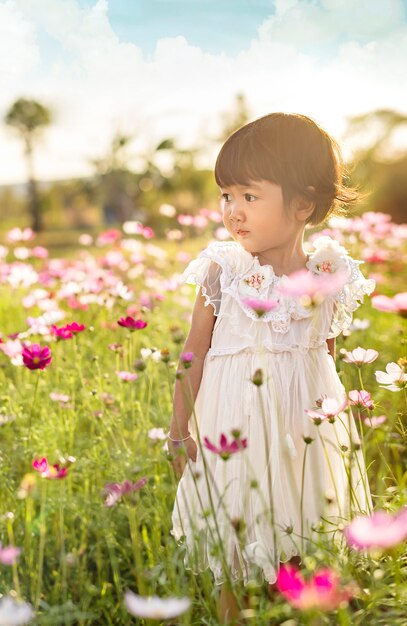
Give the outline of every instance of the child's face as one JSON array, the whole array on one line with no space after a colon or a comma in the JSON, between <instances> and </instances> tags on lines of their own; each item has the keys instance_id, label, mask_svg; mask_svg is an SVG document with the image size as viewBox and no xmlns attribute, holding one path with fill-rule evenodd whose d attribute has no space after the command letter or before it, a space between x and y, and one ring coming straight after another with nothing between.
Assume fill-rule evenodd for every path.
<instances>
[{"instance_id":1,"label":"child's face","mask_svg":"<svg viewBox=\"0 0 407 626\"><path fill-rule=\"evenodd\" d=\"M221 196L221 204L223 221L226 228L235 240L239 242L249 252L258 253L283 244L299 231L304 225L304 221L300 220L296 212L292 212L289 217L284 209L282 189L279 185L264 180L251 182L249 186L235 185L220 188ZM248 233L242 235L237 232L239 228Z\"/></svg>"}]
</instances>

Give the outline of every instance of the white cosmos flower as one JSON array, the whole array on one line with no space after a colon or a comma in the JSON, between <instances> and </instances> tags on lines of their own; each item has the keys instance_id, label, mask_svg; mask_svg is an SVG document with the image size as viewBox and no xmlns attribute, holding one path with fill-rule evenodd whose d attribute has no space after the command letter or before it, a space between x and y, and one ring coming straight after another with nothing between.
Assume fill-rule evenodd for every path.
<instances>
[{"instance_id":1,"label":"white cosmos flower","mask_svg":"<svg viewBox=\"0 0 407 626\"><path fill-rule=\"evenodd\" d=\"M382 383L379 386L395 392L399 391L407 386L407 375L402 367L395 362L391 362L386 365L386 372L380 371L376 371L375 374L377 382Z\"/></svg>"},{"instance_id":2,"label":"white cosmos flower","mask_svg":"<svg viewBox=\"0 0 407 626\"><path fill-rule=\"evenodd\" d=\"M141 348L140 351L141 355L143 359L147 359L152 354L152 350L149 348Z\"/></svg>"},{"instance_id":3,"label":"white cosmos flower","mask_svg":"<svg viewBox=\"0 0 407 626\"><path fill-rule=\"evenodd\" d=\"M352 324L350 325L350 329L353 330L362 330L366 329L370 326L370 322L368 319L364 319L354 318Z\"/></svg>"},{"instance_id":4,"label":"white cosmos flower","mask_svg":"<svg viewBox=\"0 0 407 626\"><path fill-rule=\"evenodd\" d=\"M153 428L148 431L148 436L150 439L157 440L163 440L167 438L167 436L163 428L159 427L160 428Z\"/></svg>"},{"instance_id":5,"label":"white cosmos flower","mask_svg":"<svg viewBox=\"0 0 407 626\"><path fill-rule=\"evenodd\" d=\"M124 599L127 609L134 616L160 620L176 617L184 613L189 609L192 601L188 598L169 598L163 599L156 596L149 596L145 597L135 594L128 589L124 595Z\"/></svg>"},{"instance_id":6,"label":"white cosmos flower","mask_svg":"<svg viewBox=\"0 0 407 626\"><path fill-rule=\"evenodd\" d=\"M373 349L365 349L359 346L352 351L341 350L341 353L344 354L343 361L347 363L352 363L360 367L365 364L374 362L373 361L377 358L379 353Z\"/></svg>"},{"instance_id":7,"label":"white cosmos flower","mask_svg":"<svg viewBox=\"0 0 407 626\"><path fill-rule=\"evenodd\" d=\"M35 616L34 612L30 604L23 602L18 602L9 596L5 596L0 601L0 626L18 626L28 624Z\"/></svg>"}]
</instances>

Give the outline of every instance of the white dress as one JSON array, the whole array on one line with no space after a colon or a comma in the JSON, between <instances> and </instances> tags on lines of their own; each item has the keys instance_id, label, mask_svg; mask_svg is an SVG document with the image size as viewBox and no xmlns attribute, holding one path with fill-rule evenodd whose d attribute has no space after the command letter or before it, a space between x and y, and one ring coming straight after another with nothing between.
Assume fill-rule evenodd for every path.
<instances>
[{"instance_id":1,"label":"white dress","mask_svg":"<svg viewBox=\"0 0 407 626\"><path fill-rule=\"evenodd\" d=\"M172 536L186 542L185 567L196 573L211 568L216 586L225 581L225 565L232 580L275 582L280 561L287 562L292 556L305 554L307 539L314 540L326 521L329 531L350 519L350 513L369 513L373 509L362 451L358 446L350 454L349 431L355 444L361 443L353 417L347 409L331 423L327 419L317 426L304 409L318 410L317 400L329 397L343 400L347 395L327 346L326 339L337 335L351 324L354 311L374 289L375 281L364 277L358 268L361 261L353 259L342 246L328 236L319 236L313 243L315 250L308 256L307 269L316 273L347 268L347 282L341 290L328 297L313 311L302 306L298 298L278 295L275 289L287 276L276 276L271 265L263 265L237 242L211 242L184 270L180 281L202 286L206 306L212 306L217 317L209 350L205 358L201 383L188 427L198 446L196 463L189 459L178 484L172 515ZM232 441L232 429L240 429L241 437L247 439L247 446L225 460L204 446L205 437L218 446L222 432ZM242 300L248 297L279 299L279 307L259 318ZM263 372L263 385L257 386L251 381L257 369ZM313 439L307 445L304 436Z\"/></svg>"}]
</instances>

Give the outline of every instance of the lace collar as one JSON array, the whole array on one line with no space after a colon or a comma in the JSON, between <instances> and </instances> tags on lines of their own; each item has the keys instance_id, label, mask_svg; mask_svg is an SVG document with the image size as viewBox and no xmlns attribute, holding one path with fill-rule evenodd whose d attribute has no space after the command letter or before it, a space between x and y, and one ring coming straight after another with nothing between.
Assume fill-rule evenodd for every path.
<instances>
[{"instance_id":1,"label":"lace collar","mask_svg":"<svg viewBox=\"0 0 407 626\"><path fill-rule=\"evenodd\" d=\"M235 245L237 266L235 268L235 277L226 289L237 301L245 313L254 320L264 322L272 322L274 330L281 332L287 332L292 318L297 320L311 316L313 311L302 306L299 298L278 295L279 307L266 313L259 319L254 311L244 303L245 298L251 298L266 299L270 297L275 286L288 279L287 275L276 275L271 264L260 265L258 257L245 250L239 242L229 242ZM339 270L346 270L350 276L351 268L347 251L336 241L328 236L320 236L313 240L314 251L308 254L308 260L305 269L317 275L333 273Z\"/></svg>"},{"instance_id":2,"label":"lace collar","mask_svg":"<svg viewBox=\"0 0 407 626\"><path fill-rule=\"evenodd\" d=\"M335 240L329 236L322 235L315 238L312 243L314 250L307 254L307 261L304 268L313 273L318 275L330 273L334 273L340 269L346 271L349 269L348 258L349 258L348 251ZM279 282L290 277L287 274L277 275L274 271L272 264L260 264L258 256L252 254L243 248L239 242L234 242L242 260L242 263L239 271L244 273L250 271L253 267L264 272L273 277L273 282Z\"/></svg>"}]
</instances>

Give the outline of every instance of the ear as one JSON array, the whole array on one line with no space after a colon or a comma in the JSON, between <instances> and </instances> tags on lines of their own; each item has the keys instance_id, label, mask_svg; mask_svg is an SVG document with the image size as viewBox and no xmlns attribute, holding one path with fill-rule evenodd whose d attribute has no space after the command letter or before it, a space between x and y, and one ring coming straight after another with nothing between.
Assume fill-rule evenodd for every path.
<instances>
[{"instance_id":1,"label":"ear","mask_svg":"<svg viewBox=\"0 0 407 626\"><path fill-rule=\"evenodd\" d=\"M314 212L316 204L316 200L312 198L308 198L303 195L298 195L296 199L295 212L296 217L298 221L303 222ZM312 192L315 192L315 187L309 185L306 189Z\"/></svg>"}]
</instances>

